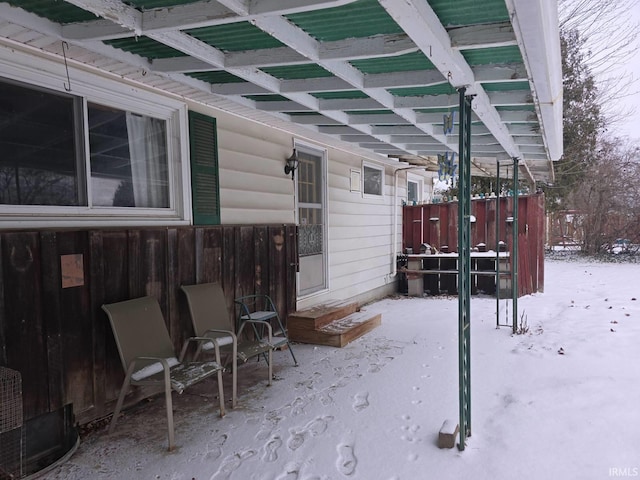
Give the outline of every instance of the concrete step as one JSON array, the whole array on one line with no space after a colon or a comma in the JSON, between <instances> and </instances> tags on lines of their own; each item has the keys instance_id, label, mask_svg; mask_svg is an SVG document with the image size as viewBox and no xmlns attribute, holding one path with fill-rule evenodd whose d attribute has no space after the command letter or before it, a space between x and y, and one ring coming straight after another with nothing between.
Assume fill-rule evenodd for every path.
<instances>
[{"instance_id":1,"label":"concrete step","mask_svg":"<svg viewBox=\"0 0 640 480\"><path fill-rule=\"evenodd\" d=\"M295 323L289 325L288 331L290 340L298 342L338 347L342 347L373 329L381 324L381 314L372 314L365 311L360 311L335 320L317 329L306 328Z\"/></svg>"}]
</instances>

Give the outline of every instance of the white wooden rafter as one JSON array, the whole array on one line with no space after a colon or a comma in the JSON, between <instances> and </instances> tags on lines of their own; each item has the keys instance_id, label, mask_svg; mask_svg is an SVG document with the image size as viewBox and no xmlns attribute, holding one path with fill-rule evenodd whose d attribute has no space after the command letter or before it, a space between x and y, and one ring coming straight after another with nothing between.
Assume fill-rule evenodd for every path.
<instances>
[{"instance_id":1,"label":"white wooden rafter","mask_svg":"<svg viewBox=\"0 0 640 480\"><path fill-rule=\"evenodd\" d=\"M442 83L445 74L455 84L452 70L433 72L431 83L416 79L393 82L391 74L364 75L352 67L345 59L354 54L358 58L367 58L367 51L358 56L356 50L363 45L349 47L346 42L341 46L339 41L329 45L314 41L302 47L310 48L311 55L292 52L290 62L307 63L311 61L324 67L338 77L304 80L280 80L257 69L250 62L247 51L244 61L240 55L234 60L238 63L234 66L229 65L232 54L226 54L181 32L156 30L161 33L149 34L150 38L188 54L183 60L169 59L183 62L201 71L208 71L212 69L223 69L245 80L245 83L233 84L238 89L236 95L275 93L288 97L286 108L292 111L315 111L327 122L344 122L353 126L359 132L372 134L381 141L391 141L384 128L388 121L389 127L403 126L414 126L433 138L443 137L433 119L424 118L413 109L426 105L436 105L447 103L444 99L427 101L422 97L393 97L386 88ZM524 137L538 137L534 144L538 149L542 142L541 135L532 135L531 129L514 123L534 122L529 119L522 119L523 115L531 116L531 112L504 112L500 116L491 103L497 100L505 105L531 105L532 99L526 97L529 92L491 92L487 95L478 82L496 82L526 79L531 69L524 73L522 66L478 67L470 68L464 63L460 70L460 79L470 72L475 82L469 86L468 92L476 95L474 102L474 111L504 148L504 140L487 119L491 119L505 131L508 139L519 153L525 153L527 158L538 158L532 156L535 152L528 148L519 151L518 146L527 146L520 140ZM295 4L304 9L309 6L309 2L298 0L280 2L275 0L266 3L235 0L223 0L218 3L218 16L258 15L254 24L260 28L260 20L266 22L287 22L275 12L275 5L282 9L291 8ZM119 27L137 33L143 31L144 21L139 18L140 12L125 5L119 0L64 0L101 16L113 19L120 23ZM355 110L386 109L393 111L391 115L368 114L362 115L350 115L344 112L346 103L341 100L342 108L333 100L320 100L307 93L315 91L335 91L357 89L365 92L370 99L355 99L349 107ZM513 40L508 38L509 28L504 24L503 32L493 33L468 30L458 33L456 46L461 46L465 40L467 49L476 45L496 45L500 42L513 45ZM147 60L131 62L131 58L140 58L135 55L123 52L98 42L80 41L77 45L137 66L149 67ZM387 41L391 46L389 51L380 50L381 55L413 51L416 47L410 30L401 25L408 35L400 34L394 43L389 36L380 36L380 41ZM171 78L191 86L197 84L199 90L228 95L234 95L230 92L217 91L208 84L188 77L169 74ZM273 104L268 109L281 118L292 119L287 115L274 110L278 102L257 102L238 98L239 103L257 108L269 103ZM66 39L66 29L52 22L48 22L55 36ZM379 0L383 6L400 2L415 6L411 0ZM351 2L317 1L327 7ZM260 4L266 14L251 9L253 3ZM414 144L407 142L398 143L392 148L403 148ZM282 43L289 45L281 50L291 52L297 44ZM422 98L423 104L411 104L411 100ZM539 102L540 93L545 94L544 87L535 93ZM507 5L523 3L516 0L511 0ZM43 32L47 29L40 26L34 29ZM450 45L450 52L460 53ZM444 147L448 142L438 139ZM557 104L550 102L551 108L556 108ZM453 41L456 34L452 34L449 41ZM536 105L541 111L545 105ZM273 65L283 65L275 60ZM523 167L527 167L526 162L520 162ZM424 47L418 45L425 55ZM417 8L425 9L421 3ZM522 7L518 7L522 18ZM512 125L502 125L509 121ZM507 156L512 156L506 148ZM318 8L311 5L310 10ZM228 8L232 13L224 12ZM371 123L359 123L371 120ZM395 78L402 78L402 73ZM482 100L486 102L483 109ZM154 63L153 69L159 66ZM522 48L522 40L518 39ZM545 83L539 79L539 84Z\"/></svg>"},{"instance_id":2,"label":"white wooden rafter","mask_svg":"<svg viewBox=\"0 0 640 480\"><path fill-rule=\"evenodd\" d=\"M512 157L522 158L521 152L502 123L497 111L482 87L476 80L473 71L467 63L462 54L451 46L451 39L435 13L426 2L411 0L378 0L387 12L413 40L439 71L443 73L454 87L467 87L467 94L475 96L471 108L501 144L507 156ZM522 165L530 179L534 180L524 159Z\"/></svg>"}]
</instances>

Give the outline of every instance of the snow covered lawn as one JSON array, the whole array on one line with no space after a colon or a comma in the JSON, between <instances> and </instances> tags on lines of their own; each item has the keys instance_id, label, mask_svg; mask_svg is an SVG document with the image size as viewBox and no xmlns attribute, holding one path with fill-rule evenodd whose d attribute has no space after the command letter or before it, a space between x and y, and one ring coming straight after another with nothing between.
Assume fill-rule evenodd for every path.
<instances>
[{"instance_id":1,"label":"snow covered lawn","mask_svg":"<svg viewBox=\"0 0 640 480\"><path fill-rule=\"evenodd\" d=\"M512 336L510 328L495 329L495 298L472 298L472 433L465 451L437 448L437 434L445 418L458 422L457 298L392 298L365 307L382 315L382 326L342 349L299 344L294 346L301 366L293 367L288 352L276 352L274 370L279 380L265 388L265 364L252 362L240 367L239 406L222 419L216 416L215 381L206 382L174 398L177 450L166 452L166 422L162 397L125 413L112 437L102 428L87 435L71 459L45 476L50 479L287 480L360 479L364 480L481 479L601 479L640 475L640 265L555 261L546 260L545 293L520 298L520 312L530 328L528 334ZM502 321L511 316L511 302L501 301Z\"/></svg>"}]
</instances>

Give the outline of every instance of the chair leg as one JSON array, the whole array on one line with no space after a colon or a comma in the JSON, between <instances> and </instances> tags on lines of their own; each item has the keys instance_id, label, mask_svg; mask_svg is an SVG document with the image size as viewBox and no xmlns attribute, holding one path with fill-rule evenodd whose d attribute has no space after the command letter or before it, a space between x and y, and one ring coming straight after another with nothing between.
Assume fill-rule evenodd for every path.
<instances>
[{"instance_id":1,"label":"chair leg","mask_svg":"<svg viewBox=\"0 0 640 480\"><path fill-rule=\"evenodd\" d=\"M298 366L299 365L293 351L292 347L290 343L287 338L287 345L290 353L294 362L294 366Z\"/></svg>"},{"instance_id":2,"label":"chair leg","mask_svg":"<svg viewBox=\"0 0 640 480\"><path fill-rule=\"evenodd\" d=\"M222 369L220 369L217 373L218 388L219 392L220 418L224 417L225 413L224 398L223 384Z\"/></svg>"},{"instance_id":3,"label":"chair leg","mask_svg":"<svg viewBox=\"0 0 640 480\"><path fill-rule=\"evenodd\" d=\"M233 348L232 371L232 408L236 409L237 401L237 347L235 344Z\"/></svg>"},{"instance_id":4,"label":"chair leg","mask_svg":"<svg viewBox=\"0 0 640 480\"><path fill-rule=\"evenodd\" d=\"M268 385L271 386L272 384L273 373L272 372L273 369L272 364L273 366L272 357L272 351L271 347L268 351Z\"/></svg>"},{"instance_id":5,"label":"chair leg","mask_svg":"<svg viewBox=\"0 0 640 480\"><path fill-rule=\"evenodd\" d=\"M168 450L171 451L174 449L175 445L174 424L173 417L171 387L170 381L165 381L165 397L167 414L168 430L168 441L169 443Z\"/></svg>"},{"instance_id":6,"label":"chair leg","mask_svg":"<svg viewBox=\"0 0 640 480\"><path fill-rule=\"evenodd\" d=\"M131 376L133 372L133 364L128 370L125 376L119 395L114 413L111 420L108 432L111 435L115 429L116 424L123 405L124 399L128 390L130 383Z\"/></svg>"}]
</instances>

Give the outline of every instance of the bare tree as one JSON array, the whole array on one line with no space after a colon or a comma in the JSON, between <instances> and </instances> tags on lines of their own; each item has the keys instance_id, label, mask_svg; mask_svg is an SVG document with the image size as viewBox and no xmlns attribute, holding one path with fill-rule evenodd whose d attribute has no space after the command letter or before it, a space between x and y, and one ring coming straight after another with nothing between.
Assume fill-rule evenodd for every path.
<instances>
[{"instance_id":1,"label":"bare tree","mask_svg":"<svg viewBox=\"0 0 640 480\"><path fill-rule=\"evenodd\" d=\"M611 245L618 238L628 238L635 242L640 241L640 162L640 149L624 143L618 139L600 141L596 159L582 178L579 188L575 188L570 195L569 201L583 215L583 250L587 253L597 253Z\"/></svg>"},{"instance_id":2,"label":"bare tree","mask_svg":"<svg viewBox=\"0 0 640 480\"><path fill-rule=\"evenodd\" d=\"M586 62L597 81L599 93L599 102L609 125L615 125L633 113L633 107L625 106L620 100L640 92L637 80L625 66L638 48L639 32L639 24L629 12L640 8L640 0L559 0L559 6L561 31L566 32L575 31L579 33Z\"/></svg>"}]
</instances>

